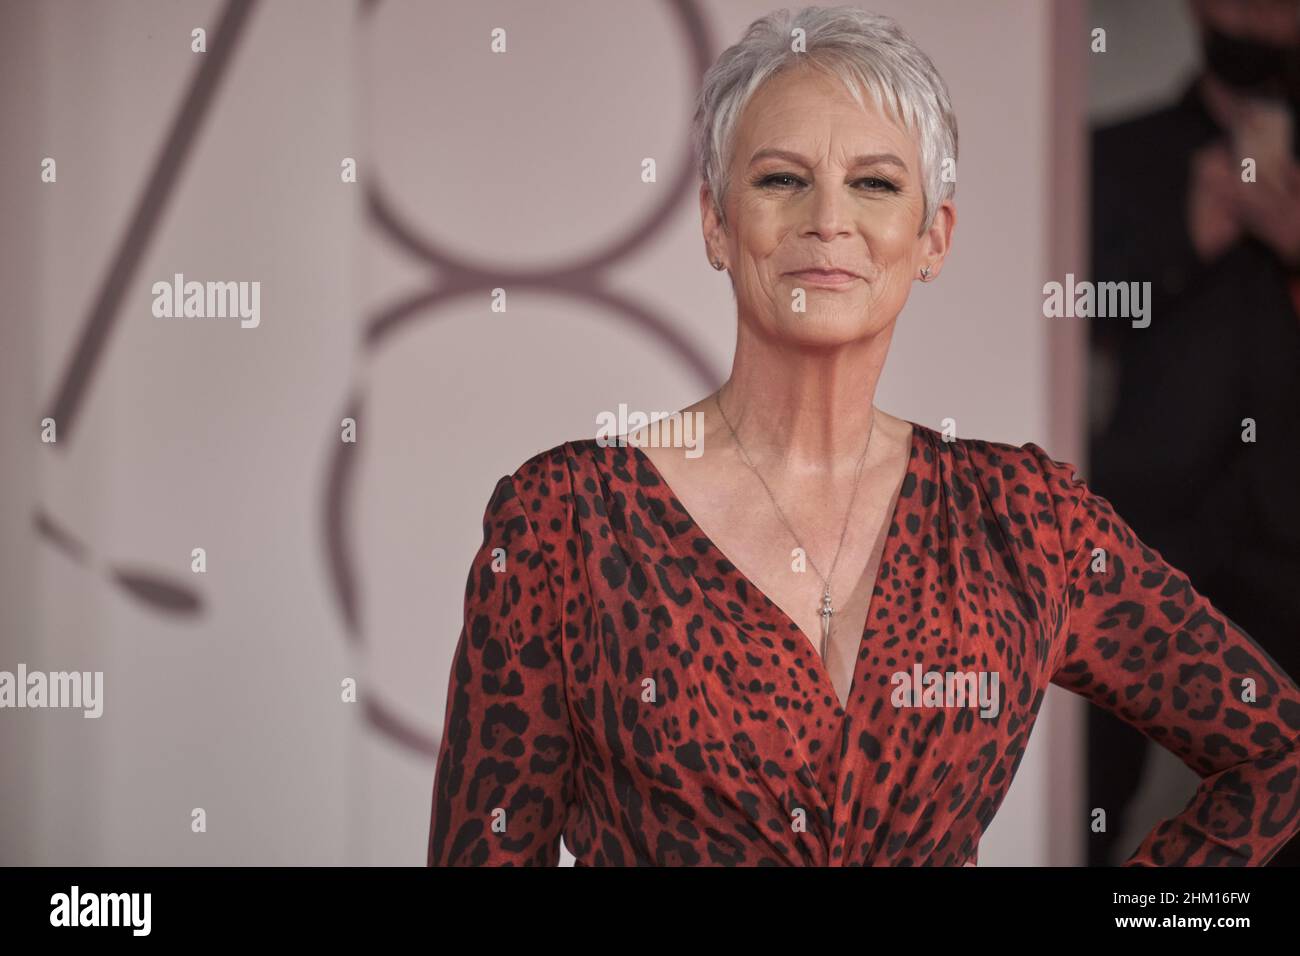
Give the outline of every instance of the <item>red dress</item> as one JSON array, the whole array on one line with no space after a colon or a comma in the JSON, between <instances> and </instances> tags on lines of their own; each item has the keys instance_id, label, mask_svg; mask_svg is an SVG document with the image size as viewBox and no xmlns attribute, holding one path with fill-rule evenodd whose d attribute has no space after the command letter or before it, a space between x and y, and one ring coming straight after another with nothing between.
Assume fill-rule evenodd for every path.
<instances>
[{"instance_id":1,"label":"red dress","mask_svg":"<svg viewBox=\"0 0 1300 956\"><path fill-rule=\"evenodd\" d=\"M744 576L699 528L642 450L574 440L537 455L498 483L484 515L484 540L469 572L463 628L453 660L434 782L428 865L555 865L560 835L579 865L960 865L971 861L1016 772L1050 681L1113 712L1180 757L1204 779L1185 809L1150 832L1129 865L1263 865L1300 827L1300 690L1266 652L1139 539L1103 498L1037 446L943 437L913 422L910 458L882 556L847 705L841 708L822 660L797 625ZM898 696L899 674L927 674L998 676L999 706L982 708L956 697Z\"/></svg>"}]
</instances>

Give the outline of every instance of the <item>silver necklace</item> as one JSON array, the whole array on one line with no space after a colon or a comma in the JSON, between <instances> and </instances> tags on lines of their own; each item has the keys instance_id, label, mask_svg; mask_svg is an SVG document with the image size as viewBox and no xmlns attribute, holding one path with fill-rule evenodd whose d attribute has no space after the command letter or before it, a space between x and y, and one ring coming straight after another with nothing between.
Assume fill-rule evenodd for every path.
<instances>
[{"instance_id":1,"label":"silver necklace","mask_svg":"<svg viewBox=\"0 0 1300 956\"><path fill-rule=\"evenodd\" d=\"M874 427L875 416L873 411L866 444L855 469L853 489L843 525L840 539L831 565L830 576L822 575L808 551L802 544L776 499L770 487L752 460L722 408L716 393L714 399L719 411L746 463L762 484L776 512L794 541L803 551L807 559L823 582L824 588L820 608L822 630L821 657L825 663L832 617L834 611L831 594L831 578L834 574L843 545L860 481L860 474L866 457Z\"/></svg>"}]
</instances>

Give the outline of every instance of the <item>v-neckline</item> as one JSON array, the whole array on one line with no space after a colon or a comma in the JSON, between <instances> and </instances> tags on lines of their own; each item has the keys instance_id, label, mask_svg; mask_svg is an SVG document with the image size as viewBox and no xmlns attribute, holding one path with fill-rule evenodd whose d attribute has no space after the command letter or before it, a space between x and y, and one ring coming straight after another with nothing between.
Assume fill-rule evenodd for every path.
<instances>
[{"instance_id":1,"label":"v-neckline","mask_svg":"<svg viewBox=\"0 0 1300 956\"><path fill-rule=\"evenodd\" d=\"M915 494L908 481L916 482L916 465L924 426L904 419L911 427L908 443L907 461L903 476L892 497L894 504L888 520L883 526L886 537L868 599L867 613L859 640L845 703L840 703L831 671L814 643L793 618L743 571L702 528L652 460L639 446L628 445L637 461L657 480L664 493L674 504L680 515L678 533L682 531L681 525L717 559L726 563L735 578L765 602L784 622L787 627L800 636L817 669L817 679L825 684L834 703L834 718L842 723L859 690L864 648L877 612L876 598L878 589L882 590L882 576L887 568L893 574L897 553L897 539L902 537L900 522L906 522ZM900 534L894 535L893 527L900 526ZM865 577L865 566L857 582Z\"/></svg>"}]
</instances>

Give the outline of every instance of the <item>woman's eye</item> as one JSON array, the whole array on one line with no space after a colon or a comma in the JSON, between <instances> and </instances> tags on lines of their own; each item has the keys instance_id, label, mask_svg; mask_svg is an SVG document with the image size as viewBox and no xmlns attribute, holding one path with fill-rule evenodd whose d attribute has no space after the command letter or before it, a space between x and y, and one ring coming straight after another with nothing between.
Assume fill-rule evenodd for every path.
<instances>
[{"instance_id":1,"label":"woman's eye","mask_svg":"<svg viewBox=\"0 0 1300 956\"><path fill-rule=\"evenodd\" d=\"M770 186L785 185L786 183L781 181L799 182L796 178L790 174L769 174L761 179L759 184L762 186Z\"/></svg>"},{"instance_id":2,"label":"woman's eye","mask_svg":"<svg viewBox=\"0 0 1300 956\"><path fill-rule=\"evenodd\" d=\"M793 185L803 185L802 180L791 174L777 173L764 176L756 183L761 187L783 188ZM855 181L859 184L866 184L865 191L874 191L897 192L898 188L892 181L879 177L865 177Z\"/></svg>"}]
</instances>

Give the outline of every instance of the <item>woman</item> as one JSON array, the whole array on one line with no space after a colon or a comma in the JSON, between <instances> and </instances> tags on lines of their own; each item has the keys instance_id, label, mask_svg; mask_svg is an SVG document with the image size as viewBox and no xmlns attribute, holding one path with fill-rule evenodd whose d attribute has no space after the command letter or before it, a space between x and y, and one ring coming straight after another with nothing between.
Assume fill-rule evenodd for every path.
<instances>
[{"instance_id":1,"label":"woman","mask_svg":"<svg viewBox=\"0 0 1300 956\"><path fill-rule=\"evenodd\" d=\"M696 117L705 248L713 265L731 275L739 326L732 374L724 386L683 413L703 412L706 453L693 458L667 448L577 440L535 456L499 482L484 515L484 541L470 571L463 629L452 667L428 848L429 865L556 864L560 835L579 865L970 865L1017 768L1050 681L1089 698L1169 748L1205 778L1187 810L1153 830L1129 862L1142 865L1262 865L1300 826L1300 689L1260 648L1129 530L1108 504L1038 446L954 438L877 410L872 401L896 321L913 283L939 277L956 218L945 161L956 159L957 129L942 78L892 21L850 8L814 8L759 19L705 76Z\"/></svg>"}]
</instances>

